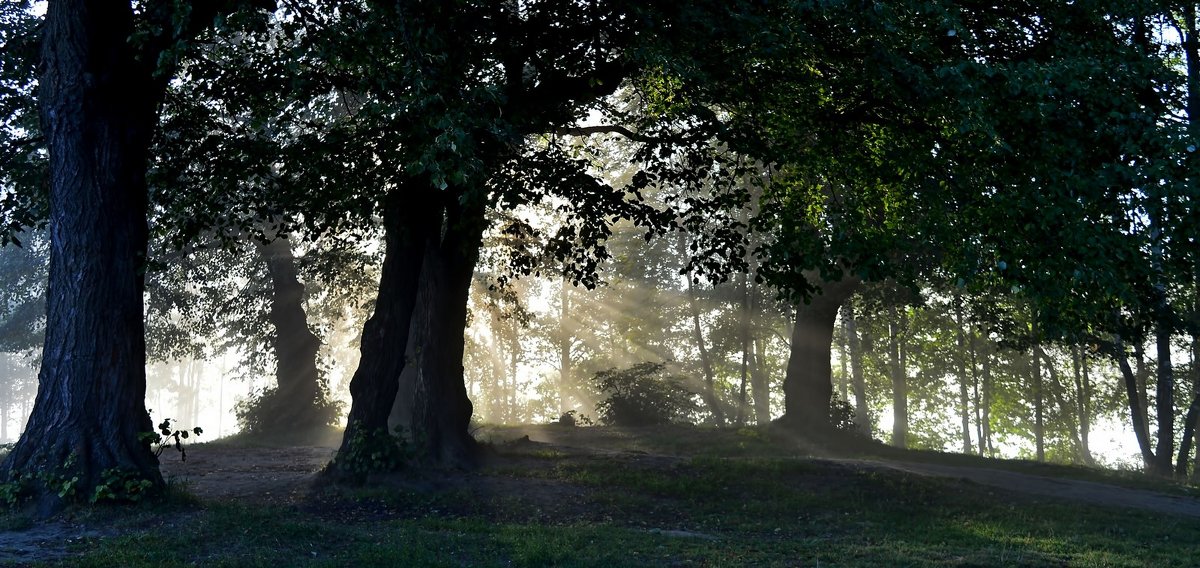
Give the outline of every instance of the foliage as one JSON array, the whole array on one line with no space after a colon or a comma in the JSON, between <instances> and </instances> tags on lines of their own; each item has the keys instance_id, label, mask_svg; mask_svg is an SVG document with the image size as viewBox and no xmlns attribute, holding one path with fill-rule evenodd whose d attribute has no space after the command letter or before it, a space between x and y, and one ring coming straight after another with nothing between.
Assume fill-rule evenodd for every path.
<instances>
[{"instance_id":1,"label":"foliage","mask_svg":"<svg viewBox=\"0 0 1200 568\"><path fill-rule=\"evenodd\" d=\"M278 387L267 387L235 404L235 413L242 432L255 435L272 434L279 434L285 429L336 425L342 412L343 403L330 397L323 384L312 404L298 406L296 401L283 395ZM293 420L287 417L299 417L303 419Z\"/></svg>"},{"instance_id":2,"label":"foliage","mask_svg":"<svg viewBox=\"0 0 1200 568\"><path fill-rule=\"evenodd\" d=\"M397 426L394 434L382 429L372 431L362 428L354 428L347 450L338 454L334 460L334 465L340 470L360 476L376 473L385 473L400 470L413 456L413 451L401 427Z\"/></svg>"},{"instance_id":3,"label":"foliage","mask_svg":"<svg viewBox=\"0 0 1200 568\"><path fill-rule=\"evenodd\" d=\"M614 368L599 372L591 379L602 398L595 408L602 424L626 426L643 426L691 422L698 410L694 393L685 387L683 378L666 374L666 363L645 362L623 369Z\"/></svg>"},{"instance_id":4,"label":"foliage","mask_svg":"<svg viewBox=\"0 0 1200 568\"><path fill-rule=\"evenodd\" d=\"M105 502L130 502L135 503L143 500L149 495L154 485L152 481L145 478L135 470L129 470L118 468L111 468L101 472L101 480L96 486L93 493L89 498L89 503L93 504Z\"/></svg>"},{"instance_id":5,"label":"foliage","mask_svg":"<svg viewBox=\"0 0 1200 568\"><path fill-rule=\"evenodd\" d=\"M157 458L169 447L173 447L180 455L181 461L186 461L186 452L183 442L192 435L200 436L203 432L203 428L197 426L190 430L174 428L170 418L166 418L157 425L157 431L145 432L139 436L142 441L155 447L154 452Z\"/></svg>"},{"instance_id":6,"label":"foliage","mask_svg":"<svg viewBox=\"0 0 1200 568\"><path fill-rule=\"evenodd\" d=\"M841 399L836 391L831 395L829 411L830 414L829 419L831 425L836 429L849 432L854 432L861 431L854 420L855 410L853 406L847 401Z\"/></svg>"}]
</instances>

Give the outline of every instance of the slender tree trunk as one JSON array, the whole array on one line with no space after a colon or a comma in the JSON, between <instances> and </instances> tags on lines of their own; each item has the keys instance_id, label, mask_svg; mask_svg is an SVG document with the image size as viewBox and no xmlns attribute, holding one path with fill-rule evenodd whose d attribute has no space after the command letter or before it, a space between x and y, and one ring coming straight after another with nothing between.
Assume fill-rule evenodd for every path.
<instances>
[{"instance_id":1,"label":"slender tree trunk","mask_svg":"<svg viewBox=\"0 0 1200 568\"><path fill-rule=\"evenodd\" d=\"M439 211L433 206L432 196L415 181L411 180L390 192L384 204L385 253L374 312L364 326L360 346L361 355L359 365L350 383L352 401L347 425L339 452L344 455L351 449L350 444L362 431L368 438L387 432L389 415L397 401L401 375L405 368L411 325L416 307L417 292L427 244L437 227Z\"/></svg>"},{"instance_id":2,"label":"slender tree trunk","mask_svg":"<svg viewBox=\"0 0 1200 568\"><path fill-rule=\"evenodd\" d=\"M900 344L901 340L902 328L899 315L895 305L891 304L888 308L889 314L889 363L893 394L893 417L892 444L897 448L907 448L908 418L907 388L904 365L901 359L902 350Z\"/></svg>"},{"instance_id":3,"label":"slender tree trunk","mask_svg":"<svg viewBox=\"0 0 1200 568\"><path fill-rule=\"evenodd\" d=\"M1149 366L1146 362L1143 341L1139 341L1134 347L1135 371L1135 377L1137 388L1137 399L1141 415L1143 418L1143 427L1147 439L1149 439L1150 426L1149 422L1150 418L1149 409L1148 386Z\"/></svg>"},{"instance_id":4,"label":"slender tree trunk","mask_svg":"<svg viewBox=\"0 0 1200 568\"><path fill-rule=\"evenodd\" d=\"M567 398L567 392L571 379L571 346L573 338L573 326L570 317L570 291L568 287L570 283L565 276L561 279L560 300L560 312L558 345L560 368L557 390L559 413L564 414L568 411Z\"/></svg>"},{"instance_id":5,"label":"slender tree trunk","mask_svg":"<svg viewBox=\"0 0 1200 568\"><path fill-rule=\"evenodd\" d=\"M1076 396L1076 406L1075 411L1078 418L1080 445L1080 458L1083 463L1090 466L1095 465L1095 461L1091 453L1089 444L1091 407L1090 388L1086 358L1081 347L1077 345L1073 347L1073 365Z\"/></svg>"},{"instance_id":6,"label":"slender tree trunk","mask_svg":"<svg viewBox=\"0 0 1200 568\"><path fill-rule=\"evenodd\" d=\"M853 315L852 300L848 299L842 306L841 311L842 332L838 340L838 351L840 367L840 372L837 379L839 398L843 401L848 402L850 398L849 359L848 339L849 329L850 328L849 319Z\"/></svg>"},{"instance_id":7,"label":"slender tree trunk","mask_svg":"<svg viewBox=\"0 0 1200 568\"><path fill-rule=\"evenodd\" d=\"M1075 455L1075 462L1087 464L1083 457L1083 444L1080 433L1076 412L1078 404L1078 400L1073 404L1068 402L1065 398L1061 388L1063 384L1060 376L1052 361L1042 348L1037 347L1038 356L1045 361L1047 370L1050 376L1050 388L1044 389L1050 395L1054 402L1061 410L1062 421L1066 426Z\"/></svg>"},{"instance_id":8,"label":"slender tree trunk","mask_svg":"<svg viewBox=\"0 0 1200 568\"><path fill-rule=\"evenodd\" d=\"M866 397L863 369L863 354L858 332L858 325L854 299L850 298L846 303L845 317L847 324L846 332L852 377L855 408L855 422L863 434L869 438L873 436L873 425L871 424L868 403Z\"/></svg>"},{"instance_id":9,"label":"slender tree trunk","mask_svg":"<svg viewBox=\"0 0 1200 568\"><path fill-rule=\"evenodd\" d=\"M761 425L767 424L771 421L770 400L770 376L768 372L765 351L766 340L760 337L754 340L754 364L751 377L752 382L751 386L755 413L756 424Z\"/></svg>"},{"instance_id":10,"label":"slender tree trunk","mask_svg":"<svg viewBox=\"0 0 1200 568\"><path fill-rule=\"evenodd\" d=\"M987 455L990 457L995 457L995 450L993 445L991 424L990 419L990 413L993 395L993 380L991 370L991 348L985 348L981 355L981 376L982 386L981 423L983 430L982 442L987 446Z\"/></svg>"},{"instance_id":11,"label":"slender tree trunk","mask_svg":"<svg viewBox=\"0 0 1200 568\"><path fill-rule=\"evenodd\" d=\"M272 345L276 358L276 399L268 407L277 411L264 416L262 425L265 431L305 430L325 425L331 417L321 415L317 407L324 397L317 364L321 342L309 327L304 305L305 286L299 279L297 263L290 240L285 234L257 247L266 265L272 286L272 294L268 319L275 328Z\"/></svg>"},{"instance_id":12,"label":"slender tree trunk","mask_svg":"<svg viewBox=\"0 0 1200 568\"><path fill-rule=\"evenodd\" d=\"M1036 461L1041 462L1045 461L1044 416L1044 389L1041 364L1041 358L1038 354L1041 348L1036 348L1030 356L1031 368L1031 379L1033 383L1034 407L1034 430L1036 453Z\"/></svg>"},{"instance_id":13,"label":"slender tree trunk","mask_svg":"<svg viewBox=\"0 0 1200 568\"><path fill-rule=\"evenodd\" d=\"M433 464L456 467L474 466L477 444L469 432L472 404L466 393L463 375L464 333L467 320L467 300L486 220L483 196L474 195L468 204L448 203L442 237L428 240L417 301L428 308L413 328L417 339L416 362L417 373L413 397L412 431L419 457Z\"/></svg>"},{"instance_id":14,"label":"slender tree trunk","mask_svg":"<svg viewBox=\"0 0 1200 568\"><path fill-rule=\"evenodd\" d=\"M736 423L739 427L743 425L748 411L747 389L749 378L750 352L750 333L751 325L750 316L752 308L749 279L749 275L743 274L741 278L742 282L742 297L740 305L740 317L739 328L741 348L740 377L738 405Z\"/></svg>"},{"instance_id":15,"label":"slender tree trunk","mask_svg":"<svg viewBox=\"0 0 1200 568\"><path fill-rule=\"evenodd\" d=\"M966 350L961 298L956 296L955 301L956 339L957 345L956 358L959 369L958 378L960 397L961 430L963 447L963 453L968 454L973 452L972 446L970 424L970 409L968 387L968 374L966 370Z\"/></svg>"},{"instance_id":16,"label":"slender tree trunk","mask_svg":"<svg viewBox=\"0 0 1200 568\"><path fill-rule=\"evenodd\" d=\"M1119 337L1115 343L1113 351L1124 379L1131 424L1134 429L1145 467L1149 470L1153 467L1154 457L1150 442L1143 412L1143 406L1139 397L1137 379L1134 372L1129 364L1128 355L1122 341Z\"/></svg>"},{"instance_id":17,"label":"slender tree trunk","mask_svg":"<svg viewBox=\"0 0 1200 568\"><path fill-rule=\"evenodd\" d=\"M1198 422L1200 422L1200 368L1196 368L1200 360L1200 335L1193 333L1192 338L1191 361L1192 381L1192 395L1191 402L1186 413L1183 424L1184 428L1181 439L1181 443L1175 469L1175 475L1182 477L1188 474L1188 461L1197 431ZM1200 298L1196 302L1200 305ZM1200 452L1200 446L1196 449Z\"/></svg>"},{"instance_id":18,"label":"slender tree trunk","mask_svg":"<svg viewBox=\"0 0 1200 568\"><path fill-rule=\"evenodd\" d=\"M1188 134L1194 139L1200 134L1200 42L1197 37L1197 23L1196 4L1188 3L1182 10L1183 35L1182 44L1187 74L1187 90L1186 109ZM1175 469L1176 475L1181 477L1187 475L1189 454L1197 433L1197 423L1200 419L1200 369L1196 368L1200 360L1200 338L1193 328L1192 333L1192 347L1191 368L1193 375L1192 397L1183 423L1184 429ZM1200 264L1193 266L1192 281L1194 302L1192 308L1193 327L1200 324ZM1194 167L1196 157L1190 152L1186 157L1187 165ZM1198 463L1200 466L1200 444L1196 444Z\"/></svg>"},{"instance_id":19,"label":"slender tree trunk","mask_svg":"<svg viewBox=\"0 0 1200 568\"><path fill-rule=\"evenodd\" d=\"M974 407L974 416L976 427L976 434L978 453L981 457L985 455L985 445L984 426L982 422L982 413L981 408L982 404L980 382L978 372L977 333L973 326L970 329L969 339L970 371L972 386L972 400Z\"/></svg>"},{"instance_id":20,"label":"slender tree trunk","mask_svg":"<svg viewBox=\"0 0 1200 568\"><path fill-rule=\"evenodd\" d=\"M1164 476L1172 474L1172 459L1174 455L1174 424L1175 420L1174 397L1175 381L1170 349L1172 332L1168 322L1170 317L1164 291L1160 290L1160 303L1156 334L1157 356L1156 408L1158 432L1154 472Z\"/></svg>"},{"instance_id":21,"label":"slender tree trunk","mask_svg":"<svg viewBox=\"0 0 1200 568\"><path fill-rule=\"evenodd\" d=\"M59 470L69 477L78 475L77 493L89 496L105 470L116 468L151 482L155 489L164 486L157 459L140 435L153 429L144 402L146 393L143 297L147 234L147 189L145 175L149 147L165 82L154 79L150 65L141 63L129 37L134 32L132 7L127 0L50 0L44 22L39 99L49 161L49 223L51 247L45 343L37 397L26 430L0 469L0 476L10 478L20 472ZM37 488L38 507L45 514L57 509L63 501L52 487Z\"/></svg>"},{"instance_id":22,"label":"slender tree trunk","mask_svg":"<svg viewBox=\"0 0 1200 568\"><path fill-rule=\"evenodd\" d=\"M846 276L842 281L822 283L822 291L813 297L808 304L797 309L796 318L791 339L790 354L783 387L785 398L785 411L781 421L789 426L815 430L818 434L832 427L829 421L830 400L833 394L831 356L832 344L837 314L841 306L857 289L862 283L857 277Z\"/></svg>"},{"instance_id":23,"label":"slender tree trunk","mask_svg":"<svg viewBox=\"0 0 1200 568\"><path fill-rule=\"evenodd\" d=\"M725 416L722 405L715 391L715 376L710 355L704 337L700 319L700 309L695 287L694 276L687 274L687 290L692 322L693 337L698 349L704 380L703 388L701 395L710 411L717 427L725 427ZM685 253L684 242L681 237L680 244L681 254Z\"/></svg>"}]
</instances>

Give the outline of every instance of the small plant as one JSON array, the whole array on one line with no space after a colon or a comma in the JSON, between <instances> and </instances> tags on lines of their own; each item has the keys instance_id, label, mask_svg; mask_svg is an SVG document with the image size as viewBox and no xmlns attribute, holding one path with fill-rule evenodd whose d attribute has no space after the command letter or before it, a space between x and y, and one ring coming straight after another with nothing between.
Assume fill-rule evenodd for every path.
<instances>
[{"instance_id":1,"label":"small plant","mask_svg":"<svg viewBox=\"0 0 1200 568\"><path fill-rule=\"evenodd\" d=\"M30 472L25 472L15 476L5 483L0 483L0 502L6 507L10 509L17 507L28 495L32 485L36 478L34 474Z\"/></svg>"},{"instance_id":2,"label":"small plant","mask_svg":"<svg viewBox=\"0 0 1200 568\"><path fill-rule=\"evenodd\" d=\"M571 410L564 413L557 419L555 423L562 426L567 426L571 427L576 426L589 426L593 425L592 419L586 415L576 410Z\"/></svg>"},{"instance_id":3,"label":"small plant","mask_svg":"<svg viewBox=\"0 0 1200 568\"><path fill-rule=\"evenodd\" d=\"M186 450L183 444L183 440L187 440L190 435L200 436L204 430L200 427L195 427L190 430L173 428L172 419L167 418L158 424L156 432L143 432L140 436L140 440L154 447L155 457L160 457L167 447L173 447L180 453L181 461L186 461Z\"/></svg>"},{"instance_id":4,"label":"small plant","mask_svg":"<svg viewBox=\"0 0 1200 568\"><path fill-rule=\"evenodd\" d=\"M358 475L398 471L412 456L413 452L404 436L402 427L398 426L394 434L382 428L374 430L355 428L346 451L339 454L335 460L336 466L343 471Z\"/></svg>"},{"instance_id":5,"label":"small plant","mask_svg":"<svg viewBox=\"0 0 1200 568\"><path fill-rule=\"evenodd\" d=\"M592 378L603 399L596 406L601 423L626 426L644 426L674 423L690 423L698 409L694 393L684 387L682 378L665 374L666 364L646 362L626 369L610 369L599 373Z\"/></svg>"},{"instance_id":6,"label":"small plant","mask_svg":"<svg viewBox=\"0 0 1200 568\"><path fill-rule=\"evenodd\" d=\"M136 471L111 468L101 472L101 481L96 487L88 502L94 504L102 502L140 502L150 493L153 487L153 482L140 476Z\"/></svg>"}]
</instances>

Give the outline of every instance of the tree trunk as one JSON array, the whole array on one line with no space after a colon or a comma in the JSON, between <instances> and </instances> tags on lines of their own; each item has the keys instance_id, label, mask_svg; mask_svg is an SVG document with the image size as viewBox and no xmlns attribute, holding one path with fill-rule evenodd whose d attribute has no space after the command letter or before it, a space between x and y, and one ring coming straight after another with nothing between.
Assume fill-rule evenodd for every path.
<instances>
[{"instance_id":1,"label":"tree trunk","mask_svg":"<svg viewBox=\"0 0 1200 568\"><path fill-rule=\"evenodd\" d=\"M1075 410L1078 422L1080 446L1080 459L1085 465L1094 466L1095 462L1090 450L1089 436L1090 436L1091 407L1090 386L1086 359L1081 346L1073 346L1073 366L1076 395L1076 406Z\"/></svg>"},{"instance_id":2,"label":"tree trunk","mask_svg":"<svg viewBox=\"0 0 1200 568\"><path fill-rule=\"evenodd\" d=\"M848 276L837 282L823 282L821 292L813 296L808 304L798 308L791 338L790 354L783 387L785 412L780 421L792 427L815 430L819 434L832 428L829 419L830 402L833 392L831 354L836 317L840 307L860 286L862 280L852 276Z\"/></svg>"},{"instance_id":3,"label":"tree trunk","mask_svg":"<svg viewBox=\"0 0 1200 568\"><path fill-rule=\"evenodd\" d=\"M557 390L559 413L564 415L569 409L567 403L567 390L571 380L571 347L574 329L570 319L570 307L569 282L565 275L561 280L560 299L560 313L558 345L560 364Z\"/></svg>"},{"instance_id":4,"label":"tree trunk","mask_svg":"<svg viewBox=\"0 0 1200 568\"><path fill-rule=\"evenodd\" d=\"M985 447L984 426L982 422L982 413L981 409L982 403L980 384L978 373L977 336L976 331L973 326L970 330L969 339L970 371L972 386L972 399L974 406L974 415L976 427L976 435L978 455L985 456Z\"/></svg>"},{"instance_id":5,"label":"tree trunk","mask_svg":"<svg viewBox=\"0 0 1200 568\"><path fill-rule=\"evenodd\" d=\"M427 244L417 301L427 308L415 324L416 356L416 376L413 395L412 433L418 457L431 464L454 467L474 466L477 444L469 432L473 407L465 389L463 366L464 342L469 291L486 221L482 196L473 196L475 200L463 206L456 202L447 205L446 221L440 238L430 239Z\"/></svg>"},{"instance_id":6,"label":"tree trunk","mask_svg":"<svg viewBox=\"0 0 1200 568\"><path fill-rule=\"evenodd\" d=\"M1191 402L1186 413L1183 424L1184 428L1181 439L1181 443L1175 468L1176 475L1182 477L1187 475L1189 458L1197 428L1197 423L1200 419L1200 368L1196 368L1200 360L1200 335L1193 333L1192 338L1191 362L1192 380L1192 395Z\"/></svg>"},{"instance_id":7,"label":"tree trunk","mask_svg":"<svg viewBox=\"0 0 1200 568\"><path fill-rule=\"evenodd\" d=\"M266 266L272 285L272 294L268 319L275 329L272 344L276 360L276 377L277 389L267 415L262 416L262 428L269 433L298 429L305 430L324 425L329 421L329 417L320 415L316 407L324 397L317 365L321 341L309 328L304 305L305 285L300 282L297 265L290 240L286 235L280 235L269 242L258 244L258 250Z\"/></svg>"},{"instance_id":8,"label":"tree trunk","mask_svg":"<svg viewBox=\"0 0 1200 568\"><path fill-rule=\"evenodd\" d=\"M869 438L873 435L873 426L870 421L868 404L866 399L865 384L863 373L863 355L858 333L858 325L853 297L846 302L845 314L847 325L846 332L852 378L855 408L855 422L862 433Z\"/></svg>"},{"instance_id":9,"label":"tree trunk","mask_svg":"<svg viewBox=\"0 0 1200 568\"><path fill-rule=\"evenodd\" d=\"M352 399L348 422L339 453L346 454L359 431L370 437L388 431L388 420L400 389L400 377L405 368L410 332L427 242L436 228L438 210L432 205L432 197L415 180L390 191L384 206L385 253L374 312L364 326L360 345L361 359L349 387Z\"/></svg>"},{"instance_id":10,"label":"tree trunk","mask_svg":"<svg viewBox=\"0 0 1200 568\"><path fill-rule=\"evenodd\" d=\"M1043 382L1041 364L1041 359L1038 354L1041 348L1036 348L1031 355L1031 379L1033 383L1034 428L1036 461L1041 462L1045 461L1044 418Z\"/></svg>"},{"instance_id":11,"label":"tree trunk","mask_svg":"<svg viewBox=\"0 0 1200 568\"><path fill-rule=\"evenodd\" d=\"M990 413L992 398L991 350L992 349L985 349L982 354L981 369L982 393L981 414L981 424L983 431L981 443L985 444L987 448L987 455L991 457L995 456L994 447L992 441L992 434L990 422Z\"/></svg>"},{"instance_id":12,"label":"tree trunk","mask_svg":"<svg viewBox=\"0 0 1200 568\"><path fill-rule=\"evenodd\" d=\"M693 275L687 274L687 290L693 330L693 337L698 349L704 380L703 389L700 394L713 416L714 423L718 427L725 427L725 416L721 402L715 391L715 376L710 355L704 337L700 319L700 313ZM680 243L681 253L685 252L683 239Z\"/></svg>"},{"instance_id":13,"label":"tree trunk","mask_svg":"<svg viewBox=\"0 0 1200 568\"><path fill-rule=\"evenodd\" d=\"M750 317L752 308L751 304L750 281L748 274L743 274L741 278L742 282L742 299L740 305L740 312L739 331L741 347L740 378L738 406L736 424L740 427L744 424L748 409L747 391L749 379L750 351L750 336L751 324Z\"/></svg>"},{"instance_id":14,"label":"tree trunk","mask_svg":"<svg viewBox=\"0 0 1200 568\"><path fill-rule=\"evenodd\" d=\"M852 300L848 299L842 306L841 311L842 332L838 339L838 348L840 371L837 381L839 397L842 401L848 402L850 397L849 360L848 336L851 325L848 320L853 316Z\"/></svg>"},{"instance_id":15,"label":"tree trunk","mask_svg":"<svg viewBox=\"0 0 1200 568\"><path fill-rule=\"evenodd\" d=\"M968 387L968 374L966 370L966 350L961 298L956 296L955 316L957 331L956 336L957 348L956 357L959 369L958 378L960 397L961 430L963 449L963 454L969 454L973 452L969 417L970 409Z\"/></svg>"},{"instance_id":16,"label":"tree trunk","mask_svg":"<svg viewBox=\"0 0 1200 568\"><path fill-rule=\"evenodd\" d=\"M752 384L751 386L756 424L761 425L767 424L771 421L770 402L770 375L768 371L765 353L766 340L760 337L754 340L754 364L751 376Z\"/></svg>"},{"instance_id":17,"label":"tree trunk","mask_svg":"<svg viewBox=\"0 0 1200 568\"><path fill-rule=\"evenodd\" d=\"M889 316L889 363L893 394L893 418L892 441L893 446L900 448L907 448L908 419L907 388L904 365L901 358L900 336L902 332L902 327L897 307L893 304L888 306Z\"/></svg>"},{"instance_id":18,"label":"tree trunk","mask_svg":"<svg viewBox=\"0 0 1200 568\"><path fill-rule=\"evenodd\" d=\"M1153 467L1154 457L1150 442L1143 412L1143 406L1139 397L1137 379L1128 361L1128 355L1122 341L1118 338L1114 346L1114 354L1123 377L1126 389L1127 401L1130 414L1131 424L1134 429L1145 467L1149 470Z\"/></svg>"},{"instance_id":19,"label":"tree trunk","mask_svg":"<svg viewBox=\"0 0 1200 568\"><path fill-rule=\"evenodd\" d=\"M25 432L0 469L6 479L20 472L58 472L79 477L76 492L89 496L106 470L117 468L151 482L155 490L164 486L155 455L140 435L154 429L144 403L146 393L143 297L147 234L147 190L145 174L158 101L165 87L138 58L128 37L133 33L132 8L127 0L50 0L45 15L39 100L50 163L49 224L51 243L46 332L38 394ZM47 514L63 503L54 487L37 488L38 509Z\"/></svg>"},{"instance_id":20,"label":"tree trunk","mask_svg":"<svg viewBox=\"0 0 1200 568\"><path fill-rule=\"evenodd\" d=\"M1175 385L1173 367L1171 360L1171 340L1172 332L1169 326L1169 310L1163 290L1159 290L1160 297L1159 302L1156 334L1157 354L1156 408L1158 433L1155 455L1156 459L1153 470L1156 474L1166 476L1172 473L1172 459L1174 455L1174 424L1175 420L1174 399L1174 389Z\"/></svg>"}]
</instances>

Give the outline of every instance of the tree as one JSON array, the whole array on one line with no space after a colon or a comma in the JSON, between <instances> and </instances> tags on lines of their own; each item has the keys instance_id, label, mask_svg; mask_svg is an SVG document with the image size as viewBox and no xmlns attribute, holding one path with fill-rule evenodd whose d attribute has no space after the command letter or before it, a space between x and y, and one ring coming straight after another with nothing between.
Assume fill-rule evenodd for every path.
<instances>
[{"instance_id":1,"label":"tree","mask_svg":"<svg viewBox=\"0 0 1200 568\"><path fill-rule=\"evenodd\" d=\"M136 17L130 2L119 0L96 2L57 0L48 3L42 40L42 72L38 95L50 164L49 219L51 254L47 309L47 331L37 398L25 432L0 468L9 479L26 470L78 475L77 491L87 494L102 481L104 471L117 470L150 482L155 489L164 485L155 457L142 433L154 431L145 407L145 353L142 297L147 245L147 200L146 169L160 101L172 72L158 67L160 56L209 27L214 16L241 7L239 2L206 3L182 12L169 2L148 2ZM59 489L42 483L36 490L40 507L46 511L60 505Z\"/></svg>"}]
</instances>

